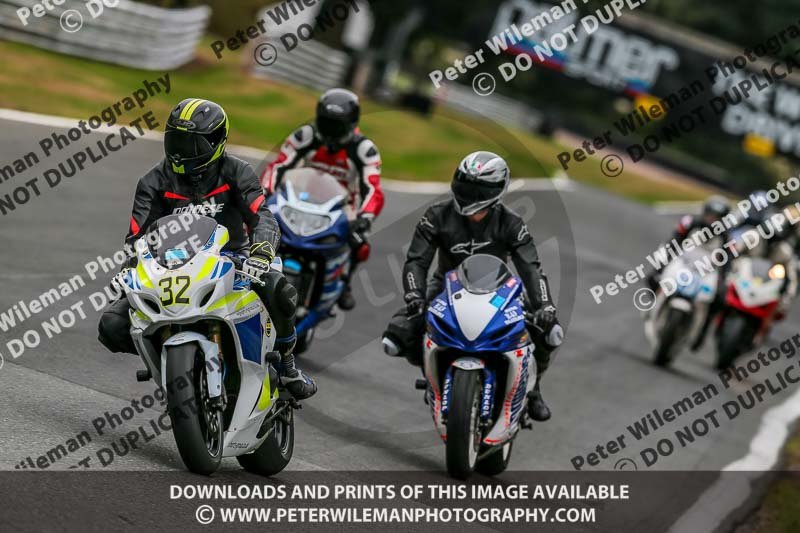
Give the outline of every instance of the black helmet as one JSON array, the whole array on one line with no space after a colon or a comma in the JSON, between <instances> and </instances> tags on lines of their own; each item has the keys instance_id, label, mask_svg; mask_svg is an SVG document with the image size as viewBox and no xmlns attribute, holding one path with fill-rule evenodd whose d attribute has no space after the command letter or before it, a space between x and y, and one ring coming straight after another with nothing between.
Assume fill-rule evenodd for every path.
<instances>
[{"instance_id":1,"label":"black helmet","mask_svg":"<svg viewBox=\"0 0 800 533\"><path fill-rule=\"evenodd\" d=\"M755 227L760 225L772 215L773 211L765 191L757 190L750 194L749 199L751 206L747 213L743 222L744 223Z\"/></svg>"},{"instance_id":2,"label":"black helmet","mask_svg":"<svg viewBox=\"0 0 800 533\"><path fill-rule=\"evenodd\" d=\"M712 196L706 200L703 206L702 215L705 217L712 217L715 219L720 220L730 213L730 207L728 202L724 197L718 196Z\"/></svg>"},{"instance_id":3,"label":"black helmet","mask_svg":"<svg viewBox=\"0 0 800 533\"><path fill-rule=\"evenodd\" d=\"M344 89L337 88L326 91L319 99L316 112L316 132L320 139L331 149L338 149L345 143L351 139L360 117L360 106L358 97L352 92Z\"/></svg>"},{"instance_id":4,"label":"black helmet","mask_svg":"<svg viewBox=\"0 0 800 533\"><path fill-rule=\"evenodd\" d=\"M510 173L507 163L499 156L491 152L479 151L470 154L462 160L455 172L451 187L454 197L456 211L462 215L471 215L490 207L500 201L506 190L510 181Z\"/></svg>"},{"instance_id":5,"label":"black helmet","mask_svg":"<svg viewBox=\"0 0 800 533\"><path fill-rule=\"evenodd\" d=\"M181 101L172 111L167 121L164 141L165 153L174 173L189 175L201 173L205 170L224 153L228 135L229 121L222 107L211 101L193 98Z\"/></svg>"}]
</instances>

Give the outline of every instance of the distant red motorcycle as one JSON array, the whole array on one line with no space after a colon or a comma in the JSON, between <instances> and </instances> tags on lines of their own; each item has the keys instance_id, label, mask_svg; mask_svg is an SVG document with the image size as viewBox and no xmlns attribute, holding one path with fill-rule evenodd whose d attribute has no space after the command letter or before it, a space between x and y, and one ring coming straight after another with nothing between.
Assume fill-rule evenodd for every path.
<instances>
[{"instance_id":1,"label":"distant red motorcycle","mask_svg":"<svg viewBox=\"0 0 800 533\"><path fill-rule=\"evenodd\" d=\"M778 314L778 307L787 283L785 265L761 258L741 257L735 261L727 284L726 305L716 331L717 351L717 369L723 370L731 366L737 357L760 344L766 336L773 321L782 319Z\"/></svg>"}]
</instances>

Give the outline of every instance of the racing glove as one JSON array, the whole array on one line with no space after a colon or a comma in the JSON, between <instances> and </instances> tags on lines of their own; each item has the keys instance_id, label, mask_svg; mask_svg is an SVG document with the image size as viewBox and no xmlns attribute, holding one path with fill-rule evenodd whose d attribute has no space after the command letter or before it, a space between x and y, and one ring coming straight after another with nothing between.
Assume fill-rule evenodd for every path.
<instances>
[{"instance_id":1,"label":"racing glove","mask_svg":"<svg viewBox=\"0 0 800 533\"><path fill-rule=\"evenodd\" d=\"M360 215L350 224L350 243L353 248L364 244L367 240L367 236L371 228L372 222L371 218L361 215Z\"/></svg>"},{"instance_id":2,"label":"racing glove","mask_svg":"<svg viewBox=\"0 0 800 533\"><path fill-rule=\"evenodd\" d=\"M407 317L412 318L420 315L424 312L426 301L420 292L416 291L412 291L403 296L406 303L406 311Z\"/></svg>"},{"instance_id":3,"label":"racing glove","mask_svg":"<svg viewBox=\"0 0 800 533\"><path fill-rule=\"evenodd\" d=\"M275 256L275 252L271 243L264 241L265 242L255 243L251 246L250 253L250 257L243 262L242 269L245 273L260 279L270 271L270 266Z\"/></svg>"},{"instance_id":4,"label":"racing glove","mask_svg":"<svg viewBox=\"0 0 800 533\"><path fill-rule=\"evenodd\" d=\"M111 289L116 293L120 295L124 295L126 290L127 290L128 286L125 280L129 273L132 269L128 267L125 267L118 273L113 277L110 283Z\"/></svg>"},{"instance_id":5,"label":"racing glove","mask_svg":"<svg viewBox=\"0 0 800 533\"><path fill-rule=\"evenodd\" d=\"M534 313L533 320L534 324L542 330L546 335L557 323L556 311L555 306L550 305L538 310Z\"/></svg>"}]
</instances>

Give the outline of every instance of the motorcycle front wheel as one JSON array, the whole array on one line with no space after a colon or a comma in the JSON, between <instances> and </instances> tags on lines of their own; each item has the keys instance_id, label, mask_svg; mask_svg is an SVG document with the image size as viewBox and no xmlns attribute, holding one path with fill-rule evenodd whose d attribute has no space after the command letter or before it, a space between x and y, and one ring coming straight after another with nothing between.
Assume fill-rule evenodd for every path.
<instances>
[{"instance_id":1,"label":"motorcycle front wheel","mask_svg":"<svg viewBox=\"0 0 800 533\"><path fill-rule=\"evenodd\" d=\"M751 320L737 312L733 312L725 317L717 334L717 358L716 369L722 371L730 367L734 362L736 358L749 348L756 330Z\"/></svg>"},{"instance_id":2,"label":"motorcycle front wheel","mask_svg":"<svg viewBox=\"0 0 800 533\"><path fill-rule=\"evenodd\" d=\"M506 470L510 461L513 445L513 441L508 441L496 451L477 462L475 470L479 473L492 476L500 474Z\"/></svg>"},{"instance_id":3,"label":"motorcycle front wheel","mask_svg":"<svg viewBox=\"0 0 800 533\"><path fill-rule=\"evenodd\" d=\"M446 460L448 473L454 478L466 480L475 469L481 442L481 431L479 423L480 401L482 380L480 372L455 369L453 379L450 405L448 409L447 423Z\"/></svg>"},{"instance_id":4,"label":"motorcycle front wheel","mask_svg":"<svg viewBox=\"0 0 800 533\"><path fill-rule=\"evenodd\" d=\"M221 411L210 406L206 378L206 369L202 355L196 345L192 343L175 346L168 346L166 352L167 405L174 436L181 458L186 466L191 472L204 475L210 475L217 471L221 463L223 448L223 420Z\"/></svg>"},{"instance_id":5,"label":"motorcycle front wheel","mask_svg":"<svg viewBox=\"0 0 800 533\"><path fill-rule=\"evenodd\" d=\"M687 316L685 312L672 308L666 309L667 315L664 320L663 325L659 334L657 343L654 353L654 365L662 367L667 367L672 362L674 347Z\"/></svg>"}]
</instances>

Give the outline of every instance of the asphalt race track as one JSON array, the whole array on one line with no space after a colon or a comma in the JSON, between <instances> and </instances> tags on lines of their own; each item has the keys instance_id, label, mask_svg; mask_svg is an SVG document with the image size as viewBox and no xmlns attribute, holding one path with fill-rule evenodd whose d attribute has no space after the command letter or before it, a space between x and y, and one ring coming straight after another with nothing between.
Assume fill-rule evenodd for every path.
<instances>
[{"instance_id":1,"label":"asphalt race track","mask_svg":"<svg viewBox=\"0 0 800 533\"><path fill-rule=\"evenodd\" d=\"M730 421L718 407L755 383L746 381L725 392L711 366L713 355L710 341L699 355L683 353L668 372L653 367L632 287L596 305L588 288L605 283L641 262L671 230L675 217L658 216L649 208L577 185L559 192L549 187L524 187L509 194L508 203L527 209L530 227L562 310L572 308L572 315L560 315L568 335L544 382L543 391L554 413L553 419L521 434L514 445L513 470L572 470L571 460L625 434L626 448L600 462L596 469L631 468L628 458L645 470L639 452L717 407L719 426L651 466L652 470L718 470L747 455L766 409L789 399L793 391L783 391ZM413 383L420 374L403 360L389 358L380 351L378 339L389 317L401 303L399 272L404 250L421 210L438 196L387 190L387 206L374 231L372 258L354 282L358 307L327 324L299 364L316 378L320 392L299 411L294 457L288 470L444 470L444 447L434 432L429 413ZM91 443L48 466L51 471L65 469L161 414L150 408L97 437L91 423L106 412L115 413L153 391L155 384L135 382L135 371L143 367L135 356L108 354L96 339L98 313L88 304L88 296L109 282L111 271L7 332L0 331L0 353L6 358L0 372L0 469L12 470L28 456L35 458L87 429L94 437ZM41 194L0 219L0 314L22 299L27 302L78 273L88 281L84 265L100 256L110 257L122 244L137 179L162 156L161 144L147 139L138 140L52 189L43 184ZM171 436L167 433L110 462L106 470L184 470ZM712 382L721 393L638 443L625 428L655 409L665 409ZM87 317L50 340L44 334L40 345L13 359L5 344L82 300ZM59 128L2 120L0 130L3 165L36 148L37 142ZM0 185L0 197L73 153L71 147ZM773 344L792 335L799 316L795 308L790 317L772 332ZM561 241L566 227L574 237L574 248ZM226 471L240 469L233 459L224 461ZM772 367L757 374L760 380L775 374ZM574 292L574 306L560 298Z\"/></svg>"}]
</instances>

